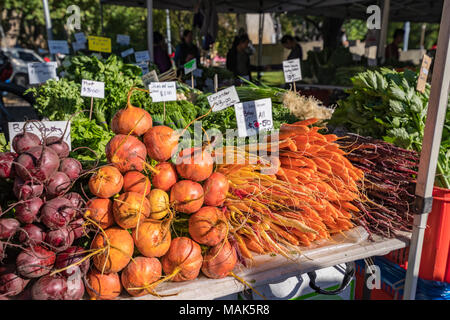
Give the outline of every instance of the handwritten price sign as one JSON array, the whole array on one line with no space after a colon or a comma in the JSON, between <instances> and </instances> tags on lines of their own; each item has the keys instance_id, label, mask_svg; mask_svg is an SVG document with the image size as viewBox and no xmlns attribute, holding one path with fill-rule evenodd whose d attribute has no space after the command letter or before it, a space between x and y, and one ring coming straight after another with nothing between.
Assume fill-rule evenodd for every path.
<instances>
[{"instance_id":1,"label":"handwritten price sign","mask_svg":"<svg viewBox=\"0 0 450 320\"><path fill-rule=\"evenodd\" d=\"M66 130L66 134L63 139L68 145L71 150L70 122L66 121L43 121L39 122L28 123L24 131L30 132L35 134L42 139L45 135L45 137L53 136L62 137L65 131ZM8 126L10 141L11 151L14 152L15 151L12 146L12 141L15 136L23 131L24 126L26 122L8 122ZM67 125L67 131L66 129Z\"/></svg>"},{"instance_id":2,"label":"handwritten price sign","mask_svg":"<svg viewBox=\"0 0 450 320\"><path fill-rule=\"evenodd\" d=\"M145 62L150 60L149 52L145 50L146 51L137 51L134 53L135 57L136 63Z\"/></svg>"},{"instance_id":3,"label":"handwritten price sign","mask_svg":"<svg viewBox=\"0 0 450 320\"><path fill-rule=\"evenodd\" d=\"M28 72L29 80L30 84L39 84L45 82L50 79L57 79L56 68L57 70L57 63L55 62L48 62L46 63L28 63Z\"/></svg>"},{"instance_id":4,"label":"handwritten price sign","mask_svg":"<svg viewBox=\"0 0 450 320\"><path fill-rule=\"evenodd\" d=\"M212 110L214 112L216 112L224 109L235 104L240 102L239 97L235 88L235 86L230 86L232 87L227 88L216 93L208 96L207 98L210 106L214 106Z\"/></svg>"},{"instance_id":5,"label":"handwritten price sign","mask_svg":"<svg viewBox=\"0 0 450 320\"><path fill-rule=\"evenodd\" d=\"M300 63L300 59L293 59L289 60L283 61L283 68L285 80L286 83L289 83L299 81L302 79Z\"/></svg>"},{"instance_id":6,"label":"handwritten price sign","mask_svg":"<svg viewBox=\"0 0 450 320\"><path fill-rule=\"evenodd\" d=\"M84 80L83 78L82 83L81 92L81 96L91 97L96 98L104 98L104 84L105 83L96 81L88 80Z\"/></svg>"},{"instance_id":7,"label":"handwritten price sign","mask_svg":"<svg viewBox=\"0 0 450 320\"><path fill-rule=\"evenodd\" d=\"M69 49L68 42L65 40L49 40L48 43L49 50L51 54L69 54Z\"/></svg>"},{"instance_id":8,"label":"handwritten price sign","mask_svg":"<svg viewBox=\"0 0 450 320\"><path fill-rule=\"evenodd\" d=\"M130 36L121 34L117 34L116 42L121 45L125 46L129 45L130 41Z\"/></svg>"},{"instance_id":9,"label":"handwritten price sign","mask_svg":"<svg viewBox=\"0 0 450 320\"><path fill-rule=\"evenodd\" d=\"M121 56L124 57L125 57L134 53L134 49L132 48L130 48L126 50L121 52Z\"/></svg>"},{"instance_id":10,"label":"handwritten price sign","mask_svg":"<svg viewBox=\"0 0 450 320\"><path fill-rule=\"evenodd\" d=\"M89 36L88 39L88 46L89 50L94 51L100 52L111 53L111 40L110 38L94 36Z\"/></svg>"},{"instance_id":11,"label":"handwritten price sign","mask_svg":"<svg viewBox=\"0 0 450 320\"><path fill-rule=\"evenodd\" d=\"M174 82L151 82L149 86L150 95L152 99L152 102L175 101L177 100L176 91L176 83Z\"/></svg>"},{"instance_id":12,"label":"handwritten price sign","mask_svg":"<svg viewBox=\"0 0 450 320\"><path fill-rule=\"evenodd\" d=\"M273 128L272 107L272 103L270 98L263 99L241 103L236 104L234 105L238 129L238 133L239 137L243 137L255 135L259 132L269 130Z\"/></svg>"}]
</instances>

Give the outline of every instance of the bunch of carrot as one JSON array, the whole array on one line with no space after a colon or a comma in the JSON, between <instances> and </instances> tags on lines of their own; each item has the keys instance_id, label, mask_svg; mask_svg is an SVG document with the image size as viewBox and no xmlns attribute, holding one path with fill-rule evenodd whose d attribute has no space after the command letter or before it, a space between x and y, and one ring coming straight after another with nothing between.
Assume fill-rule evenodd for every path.
<instances>
[{"instance_id":1,"label":"bunch of carrot","mask_svg":"<svg viewBox=\"0 0 450 320\"><path fill-rule=\"evenodd\" d=\"M226 175L230 183L230 189L225 202L231 237L243 258L252 258L252 251L258 253L277 253L287 257L289 253L300 252L301 247L310 246L313 241L330 238L332 234L342 232L354 227L352 219L359 210L351 202L360 198L358 181L363 178L363 171L353 166L345 157L345 153L336 142L337 136L330 134L324 135L319 133L320 127L311 127L318 120L312 119L291 124L282 124L278 140L269 144L268 151L275 151L273 143L278 144L279 154L276 173L270 176L261 172L268 167L262 160L254 164L223 164L218 167L218 171ZM234 151L237 156L252 157L245 151L235 150L226 150L227 154Z\"/></svg>"},{"instance_id":2,"label":"bunch of carrot","mask_svg":"<svg viewBox=\"0 0 450 320\"><path fill-rule=\"evenodd\" d=\"M411 231L413 219L412 206L414 202L415 179L417 172L419 157L415 151L407 150L397 147L390 143L350 133L338 140L341 148L347 152L346 158L356 167L364 171L364 180L358 182L358 186L363 192L361 199L353 203L362 210L357 214L357 223L364 227L370 235L375 234L387 237L393 237L399 231Z\"/></svg>"}]
</instances>

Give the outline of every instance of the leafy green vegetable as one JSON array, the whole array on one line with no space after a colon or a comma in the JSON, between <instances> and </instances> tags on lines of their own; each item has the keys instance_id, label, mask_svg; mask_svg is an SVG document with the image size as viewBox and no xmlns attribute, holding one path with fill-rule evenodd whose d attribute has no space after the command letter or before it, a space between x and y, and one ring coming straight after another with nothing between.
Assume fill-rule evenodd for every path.
<instances>
[{"instance_id":1,"label":"leafy green vegetable","mask_svg":"<svg viewBox=\"0 0 450 320\"><path fill-rule=\"evenodd\" d=\"M382 67L379 71L368 71L360 73L351 78L354 87L348 90L349 96L345 99L338 102L339 106L335 111L329 124L333 126L344 126L351 132L382 139L395 144L403 148L412 149L421 152L430 87L427 83L425 93L421 93L415 90L417 82L417 74L409 70L398 72ZM450 133L450 112L447 113L440 151L436 182L443 187L450 188L450 165L449 161Z\"/></svg>"}]
</instances>

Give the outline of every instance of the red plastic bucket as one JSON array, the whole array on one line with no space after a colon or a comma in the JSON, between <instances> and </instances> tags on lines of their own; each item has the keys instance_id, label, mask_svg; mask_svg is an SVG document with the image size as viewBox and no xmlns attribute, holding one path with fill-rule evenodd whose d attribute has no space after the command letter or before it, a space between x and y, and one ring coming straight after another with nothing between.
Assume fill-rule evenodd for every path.
<instances>
[{"instance_id":1,"label":"red plastic bucket","mask_svg":"<svg viewBox=\"0 0 450 320\"><path fill-rule=\"evenodd\" d=\"M445 281L447 266L447 261L449 256L450 240L450 189L446 189L435 187L433 190L433 205L427 221L427 226L424 237L419 277L426 280L441 281Z\"/></svg>"}]
</instances>

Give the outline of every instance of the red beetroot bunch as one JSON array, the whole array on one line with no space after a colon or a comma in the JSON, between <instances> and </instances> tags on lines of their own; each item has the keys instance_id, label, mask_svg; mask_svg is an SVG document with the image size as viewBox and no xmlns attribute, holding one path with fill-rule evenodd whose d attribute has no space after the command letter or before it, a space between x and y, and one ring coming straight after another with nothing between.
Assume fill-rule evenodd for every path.
<instances>
[{"instance_id":1,"label":"red beetroot bunch","mask_svg":"<svg viewBox=\"0 0 450 320\"><path fill-rule=\"evenodd\" d=\"M39 300L59 299L70 300L81 299L84 293L83 275L87 272L89 261L77 264L84 257L84 250L74 245L74 241L82 236L84 220L81 214L84 201L78 193L69 191L82 172L82 166L78 160L69 157L69 147L62 138L52 137L41 139L31 132L24 132L15 136L12 142L14 152L0 153L0 178L12 181L12 192L18 201L2 214L0 212L0 296L15 298L21 293L23 297ZM76 265L54 274L52 272L72 265Z\"/></svg>"}]
</instances>

